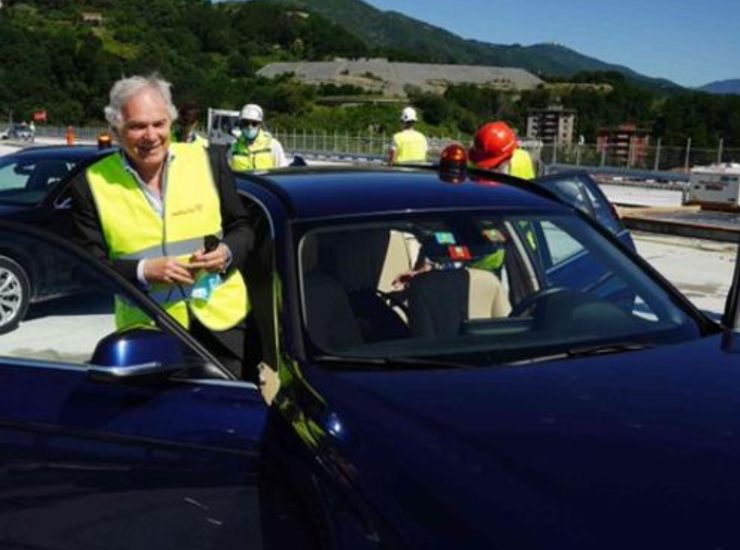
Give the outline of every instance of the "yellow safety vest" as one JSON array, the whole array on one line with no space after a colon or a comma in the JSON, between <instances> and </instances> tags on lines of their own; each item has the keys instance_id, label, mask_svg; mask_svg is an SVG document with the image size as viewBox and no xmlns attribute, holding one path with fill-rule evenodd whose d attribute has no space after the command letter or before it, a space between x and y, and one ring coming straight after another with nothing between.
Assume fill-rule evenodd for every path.
<instances>
[{"instance_id":1,"label":"yellow safety vest","mask_svg":"<svg viewBox=\"0 0 740 550\"><path fill-rule=\"evenodd\" d=\"M517 148L510 159L509 174L524 179L535 179L535 173L533 163L531 157L527 151Z\"/></svg>"},{"instance_id":2,"label":"yellow safety vest","mask_svg":"<svg viewBox=\"0 0 740 550\"><path fill-rule=\"evenodd\" d=\"M196 132L193 133L193 138L189 141L184 141L181 139L180 132L176 130L172 130L170 138L172 143L188 143L197 144L207 148L209 144L208 140Z\"/></svg>"},{"instance_id":3,"label":"yellow safety vest","mask_svg":"<svg viewBox=\"0 0 740 550\"><path fill-rule=\"evenodd\" d=\"M110 155L87 168L86 175L95 201L110 259L126 259L137 260L165 256L175 256L184 264L196 249L201 248L206 235L221 235L222 227L219 196L212 176L207 152L203 147L190 144L171 144L170 149L174 157L167 165L167 187L164 199L163 218L154 211L134 177L124 167L123 161L119 155ZM185 285L153 284L147 291L150 297L156 301L185 328L189 327L189 311L207 328L217 331L229 329L244 319L249 309L246 286L240 272L234 268L211 292L207 299L191 298L192 287ZM119 329L153 322L146 314L123 297L117 296L115 303L116 324Z\"/></svg>"},{"instance_id":4,"label":"yellow safety vest","mask_svg":"<svg viewBox=\"0 0 740 550\"><path fill-rule=\"evenodd\" d=\"M393 137L393 143L396 149L396 154L394 158L394 163L400 164L404 163L425 162L428 148L427 141L424 135L416 130L412 129L407 129L396 133Z\"/></svg>"},{"instance_id":5,"label":"yellow safety vest","mask_svg":"<svg viewBox=\"0 0 740 550\"><path fill-rule=\"evenodd\" d=\"M272 136L267 132L260 130L258 135L253 142L249 143L243 137L239 137L238 139L232 146L229 157L229 164L232 170L239 172L255 170L267 170L275 167L272 151Z\"/></svg>"}]
</instances>

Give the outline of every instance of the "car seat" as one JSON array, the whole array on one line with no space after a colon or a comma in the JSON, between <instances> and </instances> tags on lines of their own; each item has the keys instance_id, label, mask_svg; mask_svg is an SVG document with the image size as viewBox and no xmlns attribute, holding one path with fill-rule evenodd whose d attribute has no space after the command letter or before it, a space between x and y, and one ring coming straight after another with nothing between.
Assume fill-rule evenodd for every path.
<instances>
[{"instance_id":1,"label":"car seat","mask_svg":"<svg viewBox=\"0 0 740 550\"><path fill-rule=\"evenodd\" d=\"M505 289L498 277L493 272L481 269L468 268L469 286L468 319L483 319L507 317L512 309L509 298Z\"/></svg>"},{"instance_id":2,"label":"car seat","mask_svg":"<svg viewBox=\"0 0 740 550\"><path fill-rule=\"evenodd\" d=\"M469 276L467 271L463 269L451 269L431 271L419 274L412 278L409 284L408 291L409 328L413 336L425 338L449 338L459 334L463 323L468 317L469 291Z\"/></svg>"},{"instance_id":3,"label":"car seat","mask_svg":"<svg viewBox=\"0 0 740 550\"><path fill-rule=\"evenodd\" d=\"M363 339L357 320L349 301L347 293L338 280L322 271L319 266L318 257L318 244L316 236L309 235L302 241L301 260L303 279L305 321L310 338L318 348L328 351L339 350L362 343Z\"/></svg>"},{"instance_id":4,"label":"car seat","mask_svg":"<svg viewBox=\"0 0 740 550\"><path fill-rule=\"evenodd\" d=\"M418 274L410 280L408 293L409 305L409 328L414 336L430 338L448 338L459 334L463 323L471 319L486 319L507 317L511 310L511 306L503 285L495 274L484 270L467 268L436 270Z\"/></svg>"},{"instance_id":5,"label":"car seat","mask_svg":"<svg viewBox=\"0 0 740 550\"><path fill-rule=\"evenodd\" d=\"M346 293L350 305L365 342L372 342L407 337L409 333L405 320L383 299L380 287L391 241L391 232L387 229L363 229L350 231L318 234L318 264L321 272L339 282Z\"/></svg>"}]
</instances>

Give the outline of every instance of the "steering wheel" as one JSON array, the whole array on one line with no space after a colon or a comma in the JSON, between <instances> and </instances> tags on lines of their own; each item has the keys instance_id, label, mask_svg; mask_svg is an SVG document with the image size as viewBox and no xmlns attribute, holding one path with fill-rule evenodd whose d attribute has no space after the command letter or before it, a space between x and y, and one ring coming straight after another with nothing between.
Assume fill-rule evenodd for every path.
<instances>
[{"instance_id":1,"label":"steering wheel","mask_svg":"<svg viewBox=\"0 0 740 550\"><path fill-rule=\"evenodd\" d=\"M543 288L527 296L513 307L508 317L517 317L521 316L539 302L544 299L551 296L565 292L569 292L570 288L559 286L554 286L556 287Z\"/></svg>"}]
</instances>

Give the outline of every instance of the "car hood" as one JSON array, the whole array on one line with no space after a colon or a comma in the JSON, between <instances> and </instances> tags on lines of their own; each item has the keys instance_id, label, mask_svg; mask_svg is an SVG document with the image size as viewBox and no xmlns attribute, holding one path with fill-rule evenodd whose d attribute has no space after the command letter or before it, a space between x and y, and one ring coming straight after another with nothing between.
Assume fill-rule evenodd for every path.
<instances>
[{"instance_id":1,"label":"car hood","mask_svg":"<svg viewBox=\"0 0 740 550\"><path fill-rule=\"evenodd\" d=\"M390 372L316 373L315 387L326 399L333 429L331 458L399 536L414 547L613 547L658 545L664 547L721 548L740 547L740 532L735 528L740 506L740 354L721 351L719 335L687 343L641 351L512 367Z\"/></svg>"}]
</instances>

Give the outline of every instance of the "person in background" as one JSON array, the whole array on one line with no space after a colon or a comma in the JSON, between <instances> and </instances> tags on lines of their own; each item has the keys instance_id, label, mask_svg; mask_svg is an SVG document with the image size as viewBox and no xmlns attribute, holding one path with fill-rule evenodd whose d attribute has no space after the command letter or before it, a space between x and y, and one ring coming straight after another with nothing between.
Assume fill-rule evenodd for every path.
<instances>
[{"instance_id":1,"label":"person in background","mask_svg":"<svg viewBox=\"0 0 740 550\"><path fill-rule=\"evenodd\" d=\"M83 170L72 183L72 214L77 242L145 292L197 338L237 377L242 376L245 337L244 322L249 308L246 287L240 268L244 266L254 240L252 225L236 192L233 177L222 155L204 148L170 142L171 126L178 114L172 103L169 83L153 75L124 78L113 85L105 115L121 148L119 153L106 156ZM142 310L126 300L115 300L115 322L119 330L152 323ZM256 372L245 375L256 379Z\"/></svg>"},{"instance_id":2,"label":"person in background","mask_svg":"<svg viewBox=\"0 0 740 550\"><path fill-rule=\"evenodd\" d=\"M416 111L413 107L407 106L402 111L400 119L402 126L402 130L393 135L392 142L388 152L388 165L411 163L421 163L426 162L427 158L428 143L426 137L420 132L413 128L418 121L418 116Z\"/></svg>"},{"instance_id":3,"label":"person in background","mask_svg":"<svg viewBox=\"0 0 740 550\"><path fill-rule=\"evenodd\" d=\"M208 141L196 132L200 114L200 109L195 103L187 102L181 105L178 111L178 117L172 131L171 141L174 143L196 143L208 147Z\"/></svg>"},{"instance_id":4,"label":"person in background","mask_svg":"<svg viewBox=\"0 0 740 550\"><path fill-rule=\"evenodd\" d=\"M30 134L29 141L33 142L35 141L35 137L36 129L35 123L32 118L32 120L30 120L29 125L28 124Z\"/></svg>"},{"instance_id":5,"label":"person in background","mask_svg":"<svg viewBox=\"0 0 740 550\"><path fill-rule=\"evenodd\" d=\"M242 172L257 170L265 170L287 166L291 163L287 158L280 142L269 133L264 127L264 116L262 108L255 104L247 104L241 110L239 120L239 130L237 139L230 147L227 155L229 164L233 171Z\"/></svg>"},{"instance_id":6,"label":"person in background","mask_svg":"<svg viewBox=\"0 0 740 550\"><path fill-rule=\"evenodd\" d=\"M473 145L469 152L469 157L476 167L491 170L525 179L534 179L536 175L531 157L528 152L520 148L516 135L512 129L503 121L488 122L480 127L475 136Z\"/></svg>"}]
</instances>

